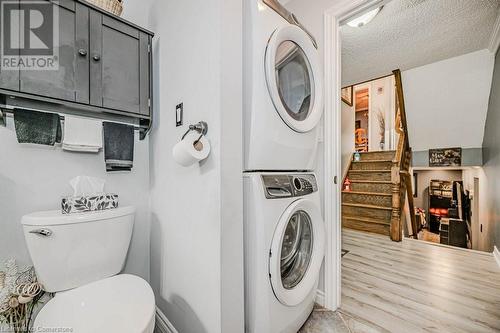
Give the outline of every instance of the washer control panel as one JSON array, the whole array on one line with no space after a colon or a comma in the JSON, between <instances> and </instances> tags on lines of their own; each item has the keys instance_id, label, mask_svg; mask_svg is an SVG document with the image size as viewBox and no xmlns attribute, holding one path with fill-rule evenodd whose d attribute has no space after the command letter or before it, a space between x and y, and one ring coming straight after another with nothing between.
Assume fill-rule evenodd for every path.
<instances>
[{"instance_id":1,"label":"washer control panel","mask_svg":"<svg viewBox=\"0 0 500 333\"><path fill-rule=\"evenodd\" d=\"M314 174L277 174L275 175L270 174L266 175L262 175L262 179L266 198L271 199L297 197L307 195L318 191L316 178Z\"/></svg>"}]
</instances>

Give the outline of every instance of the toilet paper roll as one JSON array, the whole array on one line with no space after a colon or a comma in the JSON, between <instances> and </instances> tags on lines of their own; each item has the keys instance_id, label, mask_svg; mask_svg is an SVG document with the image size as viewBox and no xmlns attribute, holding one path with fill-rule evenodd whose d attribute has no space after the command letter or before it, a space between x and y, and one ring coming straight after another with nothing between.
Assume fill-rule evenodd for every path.
<instances>
[{"instance_id":1,"label":"toilet paper roll","mask_svg":"<svg viewBox=\"0 0 500 333\"><path fill-rule=\"evenodd\" d=\"M173 149L173 156L175 161L179 164L186 167L198 162L207 158L210 152L210 145L208 141L203 135L199 141L200 134L196 132L189 132L183 140L176 144Z\"/></svg>"}]
</instances>

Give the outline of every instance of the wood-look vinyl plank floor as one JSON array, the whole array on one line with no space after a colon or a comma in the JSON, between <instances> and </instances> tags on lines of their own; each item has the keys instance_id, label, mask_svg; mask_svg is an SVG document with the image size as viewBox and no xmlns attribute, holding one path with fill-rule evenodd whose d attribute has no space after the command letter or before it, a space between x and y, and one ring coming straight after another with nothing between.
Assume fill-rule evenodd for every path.
<instances>
[{"instance_id":1,"label":"wood-look vinyl plank floor","mask_svg":"<svg viewBox=\"0 0 500 333\"><path fill-rule=\"evenodd\" d=\"M485 332L500 332L500 270L491 254L440 246L423 242L408 240L398 243L390 241L387 237L345 229L343 233L343 242L342 247L347 253L342 259L342 306L336 313L317 307L299 333L309 333L334 332L339 333L412 332L448 332L452 333Z\"/></svg>"},{"instance_id":2,"label":"wood-look vinyl plank floor","mask_svg":"<svg viewBox=\"0 0 500 333\"><path fill-rule=\"evenodd\" d=\"M394 332L401 333L424 332L500 332L500 270L491 254L449 248L411 240L396 243L384 236L344 229L342 248L350 252L342 258L342 303L339 313L343 315L350 332Z\"/></svg>"}]
</instances>

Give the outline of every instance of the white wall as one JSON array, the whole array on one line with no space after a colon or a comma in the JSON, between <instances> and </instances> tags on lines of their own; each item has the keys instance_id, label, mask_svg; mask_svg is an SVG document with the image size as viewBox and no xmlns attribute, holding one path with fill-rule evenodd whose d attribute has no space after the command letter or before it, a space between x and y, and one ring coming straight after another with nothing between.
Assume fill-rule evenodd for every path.
<instances>
[{"instance_id":1,"label":"white wall","mask_svg":"<svg viewBox=\"0 0 500 333\"><path fill-rule=\"evenodd\" d=\"M243 332L243 319L242 162L242 113L242 67L241 62L242 2L233 0L196 0L190 1L160 0L155 2L150 14L153 29L156 33L154 49L155 67L155 122L151 138L151 208L152 212L151 279L158 305L179 332ZM209 128L207 136L213 148L207 160L190 167L181 167L173 161L171 154L172 149L188 126L202 120L207 121ZM175 105L184 102L184 126L175 128Z\"/></svg>"},{"instance_id":2,"label":"white wall","mask_svg":"<svg viewBox=\"0 0 500 333\"><path fill-rule=\"evenodd\" d=\"M151 7L155 0L131 0L123 2L123 11L121 17L134 23L144 28L151 30L152 26L152 23L150 19L150 15Z\"/></svg>"},{"instance_id":3,"label":"white wall","mask_svg":"<svg viewBox=\"0 0 500 333\"><path fill-rule=\"evenodd\" d=\"M0 127L0 155L2 156L0 164L0 223L2 227L0 234L0 268L5 259L12 257L17 258L20 264L31 264L20 223L22 215L35 211L60 209L61 196L72 193L68 181L77 175L87 175L106 179L106 190L118 194L121 206L132 205L137 206L137 211L133 236L124 272L135 274L149 280L150 265L149 250L150 225L149 214L149 138L139 141L137 132L135 142L134 167L131 173L106 173L103 154L82 154L65 152L58 148L30 145L21 145L17 142L11 117L8 128ZM126 3L123 17L139 25L146 26L147 18L143 1L135 0Z\"/></svg>"},{"instance_id":4,"label":"white wall","mask_svg":"<svg viewBox=\"0 0 500 333\"><path fill-rule=\"evenodd\" d=\"M494 55L486 49L461 56L445 60L409 70L402 73L402 78L409 133L410 144L415 152L432 148L443 148L452 147L473 148L482 147L486 117L494 63Z\"/></svg>"},{"instance_id":5,"label":"white wall","mask_svg":"<svg viewBox=\"0 0 500 333\"><path fill-rule=\"evenodd\" d=\"M489 191L489 183L484 169L477 167L475 168L470 168L463 171L464 189L469 191L473 198L471 205L472 209L474 209L474 201L479 199L479 218L477 221L473 218L471 227L472 231L472 248L476 250L491 252L493 250L494 228L494 219L489 214L490 206L493 202ZM475 193L474 188L474 178L478 178L479 182L479 193ZM482 224L482 232L480 227Z\"/></svg>"},{"instance_id":6,"label":"white wall","mask_svg":"<svg viewBox=\"0 0 500 333\"><path fill-rule=\"evenodd\" d=\"M500 179L500 131L498 130L500 126L500 52L497 51L495 58L495 65L490 96L488 112L483 141L484 173L486 181L482 183L488 186L486 199L488 203L486 215L494 241L495 246L500 250L500 206L498 203L500 199L500 182L497 180Z\"/></svg>"},{"instance_id":7,"label":"white wall","mask_svg":"<svg viewBox=\"0 0 500 333\"><path fill-rule=\"evenodd\" d=\"M119 194L120 206L133 205L137 207L137 211L132 242L130 248L125 271L129 273L137 274L148 280L149 276L149 214L148 210L149 166L148 139L140 142L136 133L134 157L134 169L130 172L106 173L103 153L95 154L72 153L63 151L59 148L34 145L22 145L17 143L16 135L13 129L13 119L9 118L8 128L0 127L0 222L1 226L0 239L0 259L2 264L6 258L14 257L18 259L20 264L30 264L30 260L25 243L20 221L22 216L35 211L60 209L61 196L71 194L71 188L67 182L72 178L79 175L87 175L101 178L106 180L106 191Z\"/></svg>"},{"instance_id":8,"label":"white wall","mask_svg":"<svg viewBox=\"0 0 500 333\"><path fill-rule=\"evenodd\" d=\"M385 128L384 137L385 141L384 146L384 150L394 149L396 147L391 146L391 136L394 132L395 120L395 81L394 76L390 76L369 82L371 86L370 103L370 122L371 126L370 143L370 151L377 151L381 150L380 143L380 138L379 121L377 115L378 111L382 113L385 119Z\"/></svg>"}]
</instances>

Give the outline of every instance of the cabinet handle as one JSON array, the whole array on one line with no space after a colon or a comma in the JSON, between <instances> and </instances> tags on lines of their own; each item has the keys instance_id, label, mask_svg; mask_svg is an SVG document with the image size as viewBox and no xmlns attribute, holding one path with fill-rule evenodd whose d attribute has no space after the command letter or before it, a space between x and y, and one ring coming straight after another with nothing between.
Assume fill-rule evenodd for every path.
<instances>
[{"instance_id":1,"label":"cabinet handle","mask_svg":"<svg viewBox=\"0 0 500 333\"><path fill-rule=\"evenodd\" d=\"M79 49L78 53L79 53L80 56L86 56L87 54L87 50L83 49Z\"/></svg>"},{"instance_id":2,"label":"cabinet handle","mask_svg":"<svg viewBox=\"0 0 500 333\"><path fill-rule=\"evenodd\" d=\"M93 57L93 60L97 62L98 61L100 60L100 56L97 54L96 53Z\"/></svg>"}]
</instances>

